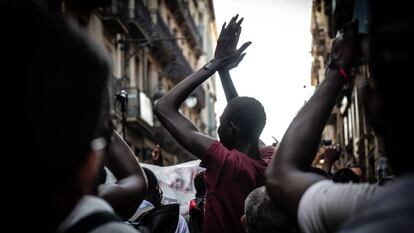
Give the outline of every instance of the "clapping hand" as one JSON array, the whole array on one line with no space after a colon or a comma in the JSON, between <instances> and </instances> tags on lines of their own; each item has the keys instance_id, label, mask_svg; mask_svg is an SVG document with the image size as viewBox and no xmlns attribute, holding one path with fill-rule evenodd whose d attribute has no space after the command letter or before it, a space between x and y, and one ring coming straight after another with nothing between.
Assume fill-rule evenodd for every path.
<instances>
[{"instance_id":1,"label":"clapping hand","mask_svg":"<svg viewBox=\"0 0 414 233\"><path fill-rule=\"evenodd\" d=\"M232 18L226 27L226 23L223 24L222 29L217 42L217 46L215 52L214 59L218 61L220 65L221 69L231 69L237 66L245 56L243 52L252 42L247 42L242 45L238 50L237 47L241 31L241 24L243 21L243 17L238 21L238 14Z\"/></svg>"}]
</instances>

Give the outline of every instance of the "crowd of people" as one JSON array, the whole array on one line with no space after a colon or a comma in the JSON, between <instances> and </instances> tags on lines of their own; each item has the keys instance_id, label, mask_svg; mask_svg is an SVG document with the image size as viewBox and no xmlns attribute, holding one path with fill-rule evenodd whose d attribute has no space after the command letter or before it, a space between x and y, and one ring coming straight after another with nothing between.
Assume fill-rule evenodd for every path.
<instances>
[{"instance_id":1,"label":"crowd of people","mask_svg":"<svg viewBox=\"0 0 414 233\"><path fill-rule=\"evenodd\" d=\"M200 166L207 169L195 178L197 193L190 205L190 216L180 216L178 204L162 204L162 193L155 175L149 169L143 168L128 145L112 127L106 84L111 72L111 66L103 49L93 42L84 31L64 16L47 14L30 5L21 4L16 9L29 20L4 29L15 33L13 37L7 38L7 46L16 47L27 54L27 58L20 63L27 93L32 103L25 106L27 133L40 156L32 166L36 167L39 182L31 192L32 201L45 211L37 225L42 231L63 233L74 232L181 232L229 233L304 232L412 232L414 215L414 186L413 167L403 163L406 155L399 153L397 135L392 134L392 122L382 119L382 111L387 111L387 86L373 78L364 86L366 93L364 101L372 125L387 146L389 158L395 178L380 184L365 183L362 178L361 169L357 167L342 168L332 175L332 164L339 158L340 152L337 146L323 146L326 165L323 169L311 167L321 143L321 134L336 101L344 85L353 81L352 69L356 55L356 21L349 22L333 42L325 79L293 120L277 147L265 145L259 138L266 123L265 108L255 98L238 95L229 73L242 61L251 42L247 42L238 47L243 19L237 15L222 26L213 59L174 87L156 102L153 111L161 123L182 146L201 160ZM192 92L215 73L219 73L228 104L220 117L219 140L213 139L199 131L190 120L180 113L179 108ZM15 38L30 38L29 42L21 44ZM108 182L108 173L112 173L116 180Z\"/></svg>"}]
</instances>

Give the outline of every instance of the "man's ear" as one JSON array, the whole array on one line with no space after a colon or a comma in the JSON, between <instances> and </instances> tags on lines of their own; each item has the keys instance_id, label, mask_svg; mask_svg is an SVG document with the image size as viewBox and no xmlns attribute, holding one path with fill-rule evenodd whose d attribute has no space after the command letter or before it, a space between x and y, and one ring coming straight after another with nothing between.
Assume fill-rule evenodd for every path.
<instances>
[{"instance_id":1,"label":"man's ear","mask_svg":"<svg viewBox=\"0 0 414 233\"><path fill-rule=\"evenodd\" d=\"M84 194L90 193L92 190L94 182L95 181L99 171L99 169L101 165L102 156L93 150L91 150L83 164L80 168L78 172L79 182L80 191Z\"/></svg>"},{"instance_id":2,"label":"man's ear","mask_svg":"<svg viewBox=\"0 0 414 233\"><path fill-rule=\"evenodd\" d=\"M240 132L240 128L235 124L231 121L230 121L228 129L229 129L229 135L234 136L234 135L238 135Z\"/></svg>"}]
</instances>

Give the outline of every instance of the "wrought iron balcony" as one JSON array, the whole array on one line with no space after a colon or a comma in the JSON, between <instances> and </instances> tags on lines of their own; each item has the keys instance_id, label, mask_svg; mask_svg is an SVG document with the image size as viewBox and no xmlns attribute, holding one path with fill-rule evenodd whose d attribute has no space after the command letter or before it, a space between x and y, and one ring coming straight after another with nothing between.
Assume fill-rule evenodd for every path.
<instances>
[{"instance_id":1,"label":"wrought iron balcony","mask_svg":"<svg viewBox=\"0 0 414 233\"><path fill-rule=\"evenodd\" d=\"M96 10L96 13L106 27L110 31L116 33L123 30L124 32L126 29L126 27L124 23L125 21L128 17L128 8L129 4L128 0L109 0L110 3L105 7L101 7Z\"/></svg>"},{"instance_id":2,"label":"wrought iron balcony","mask_svg":"<svg viewBox=\"0 0 414 233\"><path fill-rule=\"evenodd\" d=\"M184 56L181 49L177 44L177 40L174 36L170 31L170 30L164 22L160 15L157 12L157 23L155 27L155 32L153 42L153 49L158 58L166 64L166 66L163 71L176 82L180 81L193 72L193 70L190 65L188 61Z\"/></svg>"},{"instance_id":3,"label":"wrought iron balcony","mask_svg":"<svg viewBox=\"0 0 414 233\"><path fill-rule=\"evenodd\" d=\"M134 3L136 5L129 7L129 19L128 23L130 31L129 31L132 38L144 38L148 40L151 38L154 32L150 13L147 8L144 4L142 0L135 0Z\"/></svg>"},{"instance_id":4,"label":"wrought iron balcony","mask_svg":"<svg viewBox=\"0 0 414 233\"><path fill-rule=\"evenodd\" d=\"M193 45L195 50L198 54L199 55L201 55L202 51L202 38L198 31L193 18L190 13L190 11L188 8L188 2L183 0L169 0L171 1L166 1L167 4L174 14L181 25L183 25L186 33L189 37Z\"/></svg>"}]
</instances>

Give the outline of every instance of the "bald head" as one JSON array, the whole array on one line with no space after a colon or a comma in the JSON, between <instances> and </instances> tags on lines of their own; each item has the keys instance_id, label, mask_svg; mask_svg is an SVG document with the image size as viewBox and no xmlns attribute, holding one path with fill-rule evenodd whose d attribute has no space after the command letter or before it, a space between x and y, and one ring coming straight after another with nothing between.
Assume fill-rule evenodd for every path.
<instances>
[{"instance_id":1,"label":"bald head","mask_svg":"<svg viewBox=\"0 0 414 233\"><path fill-rule=\"evenodd\" d=\"M264 186L262 186L252 191L248 196L245 201L245 225L247 233L263 233L278 232L282 233L293 232L293 226L286 216L281 213L277 207L271 200Z\"/></svg>"}]
</instances>

